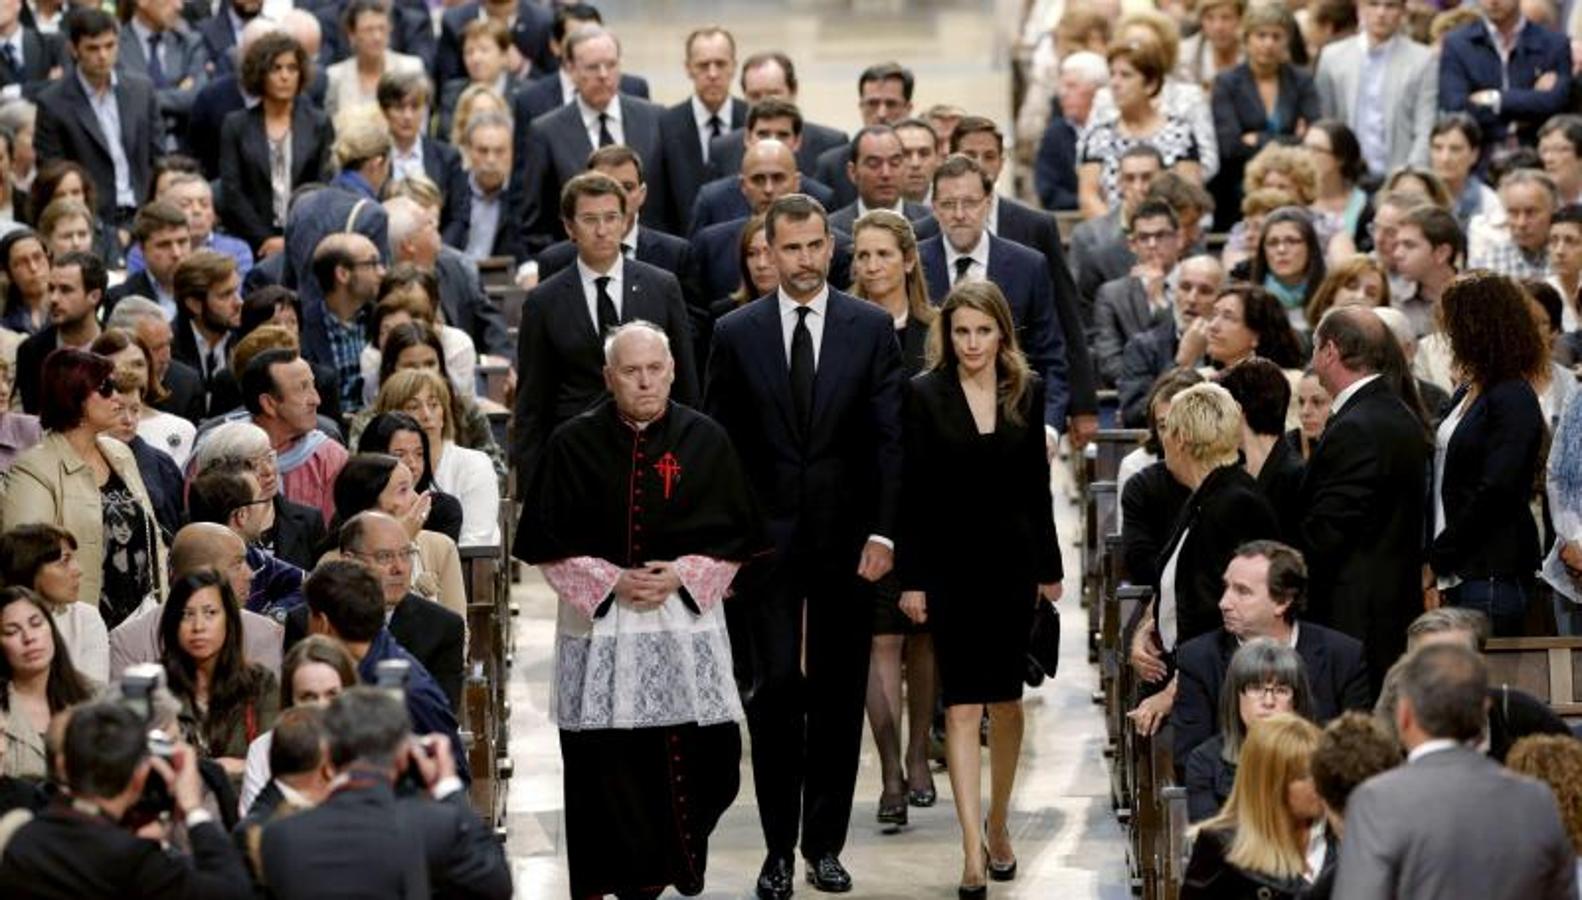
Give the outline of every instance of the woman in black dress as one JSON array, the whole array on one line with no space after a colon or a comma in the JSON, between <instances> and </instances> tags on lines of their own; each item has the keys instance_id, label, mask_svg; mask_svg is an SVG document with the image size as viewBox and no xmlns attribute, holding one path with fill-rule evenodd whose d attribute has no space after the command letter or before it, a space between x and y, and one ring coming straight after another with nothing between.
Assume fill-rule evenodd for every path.
<instances>
[{"instance_id":1,"label":"woman in black dress","mask_svg":"<svg viewBox=\"0 0 1582 900\"><path fill-rule=\"evenodd\" d=\"M901 608L912 620L932 627L947 721L947 758L965 852L961 897L982 897L987 877L1009 881L1017 869L1007 827L1008 805L1020 752L1023 726L1020 702L1029 636L1036 603L1059 600L1063 570L1054 520L1042 416L1044 389L1018 348L1009 305L993 283L975 282L958 287L946 298L929 336L928 371L910 382L905 404L905 463L898 564L903 591ZM979 785L979 723L988 707L991 792L985 837Z\"/></svg>"},{"instance_id":2,"label":"woman in black dress","mask_svg":"<svg viewBox=\"0 0 1582 900\"><path fill-rule=\"evenodd\" d=\"M878 582L867 695L867 713L880 759L883 790L877 811L878 822L891 828L907 825L909 804L921 807L933 806L936 794L929 768L928 745L935 700L935 666L930 634L899 610L900 583L893 572ZM922 371L929 325L937 316L928 299L914 232L905 217L888 210L874 210L853 223L853 294L883 307L893 317L908 378ZM904 650L908 722L905 772L901 766L902 663Z\"/></svg>"}]
</instances>

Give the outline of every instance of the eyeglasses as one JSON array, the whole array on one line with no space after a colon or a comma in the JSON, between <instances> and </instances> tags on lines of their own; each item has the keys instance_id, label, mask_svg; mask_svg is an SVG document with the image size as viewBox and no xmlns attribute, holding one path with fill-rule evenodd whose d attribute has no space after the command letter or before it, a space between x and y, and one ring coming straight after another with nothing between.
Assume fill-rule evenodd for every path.
<instances>
[{"instance_id":1,"label":"eyeglasses","mask_svg":"<svg viewBox=\"0 0 1582 900\"><path fill-rule=\"evenodd\" d=\"M273 502L273 497L262 497L254 500L241 503L232 509L233 512L249 508L256 505L269 504Z\"/></svg>"},{"instance_id":2,"label":"eyeglasses","mask_svg":"<svg viewBox=\"0 0 1582 900\"><path fill-rule=\"evenodd\" d=\"M381 566L389 566L398 562L412 562L418 554L418 550L412 546L401 550L383 550L367 553L359 551L351 551L349 555L355 558Z\"/></svg>"},{"instance_id":3,"label":"eyeglasses","mask_svg":"<svg viewBox=\"0 0 1582 900\"><path fill-rule=\"evenodd\" d=\"M1151 232L1136 232L1131 235L1131 239L1142 245L1153 245L1163 243L1176 237L1178 233L1175 229Z\"/></svg>"},{"instance_id":4,"label":"eyeglasses","mask_svg":"<svg viewBox=\"0 0 1582 900\"><path fill-rule=\"evenodd\" d=\"M278 454L273 450L269 451L247 460L246 464L249 469L256 472L260 470L271 470L277 467Z\"/></svg>"},{"instance_id":5,"label":"eyeglasses","mask_svg":"<svg viewBox=\"0 0 1582 900\"><path fill-rule=\"evenodd\" d=\"M1273 237L1266 239L1264 243L1266 248L1275 250L1288 249L1292 249L1305 245L1305 240L1300 237L1288 236L1286 237Z\"/></svg>"},{"instance_id":6,"label":"eyeglasses","mask_svg":"<svg viewBox=\"0 0 1582 900\"><path fill-rule=\"evenodd\" d=\"M1270 683L1261 685L1246 685L1242 691L1242 696L1249 699L1256 699L1261 698L1266 700L1281 701L1291 701L1294 697L1294 689L1291 685Z\"/></svg>"},{"instance_id":7,"label":"eyeglasses","mask_svg":"<svg viewBox=\"0 0 1582 900\"><path fill-rule=\"evenodd\" d=\"M350 267L354 269L368 267L378 268L383 266L382 259L375 257L371 259L354 261Z\"/></svg>"}]
</instances>

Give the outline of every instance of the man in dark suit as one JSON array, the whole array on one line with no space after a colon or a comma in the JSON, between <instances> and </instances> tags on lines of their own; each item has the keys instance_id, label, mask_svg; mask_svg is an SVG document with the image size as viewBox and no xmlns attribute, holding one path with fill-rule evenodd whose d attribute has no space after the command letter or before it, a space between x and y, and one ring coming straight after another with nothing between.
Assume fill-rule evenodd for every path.
<instances>
[{"instance_id":1,"label":"man in dark suit","mask_svg":"<svg viewBox=\"0 0 1582 900\"><path fill-rule=\"evenodd\" d=\"M538 250L566 235L555 204L564 184L586 168L587 159L594 149L616 143L628 146L642 158L647 172L665 172L659 127L662 108L646 101L616 93L620 62L620 47L614 36L591 25L570 34L565 41L566 61L578 88L576 101L530 123L516 122L516 146L525 146L525 157L517 159L516 174L510 190L523 198L529 249ZM664 197L656 196L643 212L642 223L661 228L666 219Z\"/></svg>"},{"instance_id":2,"label":"man in dark suit","mask_svg":"<svg viewBox=\"0 0 1582 900\"><path fill-rule=\"evenodd\" d=\"M797 99L797 82L794 64L786 54L778 51L769 51L751 55L742 65L741 84L743 95L750 107L772 98L795 106ZM816 175L819 156L832 148L849 146L847 136L840 130L809 122L803 124L801 145L796 148L797 169L807 178ZM737 173L741 167L745 142L743 132L731 132L711 143L709 166L711 177L718 178Z\"/></svg>"},{"instance_id":3,"label":"man in dark suit","mask_svg":"<svg viewBox=\"0 0 1582 900\"><path fill-rule=\"evenodd\" d=\"M991 196L986 226L989 233L1041 253L1045 257L1053 283L1056 308L1065 343L1071 398L1068 414L1069 436L1074 446L1081 447L1098 429L1097 378L1089 352L1085 326L1087 321L1079 310L1077 290L1063 250L1058 225L1052 215L997 193ZM998 185L1005 159L1003 137L994 121L984 117L967 115L959 117L950 133L948 145L952 153L961 153L978 162ZM938 110L930 110L930 117L937 115Z\"/></svg>"},{"instance_id":4,"label":"man in dark suit","mask_svg":"<svg viewBox=\"0 0 1582 900\"><path fill-rule=\"evenodd\" d=\"M1174 291L1173 312L1149 329L1131 337L1124 346L1117 383L1122 424L1129 428L1145 427L1147 418L1146 399L1158 377L1177 365L1198 368L1206 348L1207 323L1212 310L1212 305L1224 281L1224 269L1215 256L1205 254L1188 258L1180 263ZM1188 345L1184 354L1179 353L1184 342Z\"/></svg>"},{"instance_id":5,"label":"man in dark suit","mask_svg":"<svg viewBox=\"0 0 1582 900\"><path fill-rule=\"evenodd\" d=\"M733 173L712 179L695 191L691 202L688 230L682 233L693 235L712 224L749 216L755 210L748 203L737 175L741 171L745 152L760 141L774 140L784 144L795 154L799 153L803 143L804 122L796 104L770 97L749 108L743 138L746 147L738 147ZM792 167L800 176L800 185L787 191L805 193L826 205L833 202L834 195L832 190L796 168L795 159Z\"/></svg>"},{"instance_id":6,"label":"man in dark suit","mask_svg":"<svg viewBox=\"0 0 1582 900\"><path fill-rule=\"evenodd\" d=\"M694 88L693 94L684 101L665 110L660 119L660 132L666 169L661 180L665 197L669 230L677 234L690 234L693 201L707 177L711 141L746 125L747 104L729 94L736 67L734 36L717 26L695 30L687 38L685 68Z\"/></svg>"},{"instance_id":7,"label":"man in dark suit","mask_svg":"<svg viewBox=\"0 0 1582 900\"><path fill-rule=\"evenodd\" d=\"M830 225L835 230L850 236L855 221L867 212L877 209L886 209L902 215L912 223L918 239L923 240L938 234L939 228L929 207L905 199L901 193L905 152L899 137L889 125L864 126L853 138L849 148L845 174L856 189L856 198L830 214Z\"/></svg>"},{"instance_id":8,"label":"man in dark suit","mask_svg":"<svg viewBox=\"0 0 1582 900\"><path fill-rule=\"evenodd\" d=\"M1079 223L1072 231L1070 241L1071 263L1078 295L1078 308L1084 325L1091 325L1098 290L1103 284L1127 274L1136 262L1124 234L1124 220L1141 201L1153 177L1164 171L1163 158L1157 149L1148 144L1139 144L1125 150L1119 162L1119 181L1122 203L1104 216Z\"/></svg>"},{"instance_id":9,"label":"man in dark suit","mask_svg":"<svg viewBox=\"0 0 1582 900\"><path fill-rule=\"evenodd\" d=\"M1173 759L1184 762L1192 749L1221 729L1218 714L1221 690L1231 658L1241 644L1257 638L1269 638L1286 647L1293 644L1303 663L1313 702L1312 717L1321 724L1347 710L1369 710L1373 700L1361 642L1336 631L1299 618L1305 607L1308 572L1301 555L1291 547L1272 541L1256 541L1241 546L1225 570L1225 592L1219 604L1225 626L1182 643L1177 651L1177 690L1170 716L1173 734Z\"/></svg>"},{"instance_id":10,"label":"man in dark suit","mask_svg":"<svg viewBox=\"0 0 1582 900\"><path fill-rule=\"evenodd\" d=\"M210 63L203 38L182 19L178 8L169 3L145 1L123 5L123 9L130 7L132 11L121 28L117 70L120 74L133 73L148 79L154 85L167 136L185 134L187 119L198 91L206 84L210 76Z\"/></svg>"},{"instance_id":11,"label":"man in dark suit","mask_svg":"<svg viewBox=\"0 0 1582 900\"><path fill-rule=\"evenodd\" d=\"M94 254L84 251L71 251L54 260L50 273L49 306L50 325L23 341L17 349L14 381L25 412L37 415L40 410L40 380L43 361L53 351L62 347L86 349L101 332L96 314L108 280L104 264Z\"/></svg>"},{"instance_id":12,"label":"man in dark suit","mask_svg":"<svg viewBox=\"0 0 1582 900\"><path fill-rule=\"evenodd\" d=\"M185 743L177 743L169 760L152 758L148 751L147 724L122 702L102 701L75 707L66 726L60 751L70 791L13 833L0 863L0 894L9 897L71 897L95 900L141 894L243 900L252 896L252 886L240 855L213 816L204 807L205 794L194 749ZM160 776L174 802L173 817L185 824L192 848L191 856L170 855L159 842L142 838L121 823L124 815L137 803L151 774Z\"/></svg>"},{"instance_id":13,"label":"man in dark suit","mask_svg":"<svg viewBox=\"0 0 1582 900\"><path fill-rule=\"evenodd\" d=\"M440 35L436 57L433 62L436 83L443 85L452 79L467 77L463 57L462 32L468 22L485 17L493 18L508 25L514 46L524 62L530 64L532 72L553 72L557 66L550 47L553 16L549 9L531 0L470 0L445 10L441 18Z\"/></svg>"},{"instance_id":14,"label":"man in dark suit","mask_svg":"<svg viewBox=\"0 0 1582 900\"><path fill-rule=\"evenodd\" d=\"M389 238L393 263L409 263L434 273L440 288L440 304L446 323L467 333L479 353L510 357L512 348L501 311L483 292L476 264L455 248L444 245L440 238L437 223L437 209L426 205L412 193L398 194L383 203L389 219Z\"/></svg>"},{"instance_id":15,"label":"man in dark suit","mask_svg":"<svg viewBox=\"0 0 1582 900\"><path fill-rule=\"evenodd\" d=\"M512 895L511 873L499 842L469 807L449 742L432 735L413 740L413 723L396 698L381 688L355 687L335 698L324 713L330 761L342 783L319 806L274 822L264 829L261 850L263 876L275 898L294 900L344 893L384 896L460 896L506 899ZM397 799L392 784L410 768L424 790Z\"/></svg>"},{"instance_id":16,"label":"man in dark suit","mask_svg":"<svg viewBox=\"0 0 1582 900\"><path fill-rule=\"evenodd\" d=\"M242 31L262 12L263 0L221 0L219 11L197 25L197 29L210 65L211 76L217 77L235 74L240 67L241 41Z\"/></svg>"},{"instance_id":17,"label":"man in dark suit","mask_svg":"<svg viewBox=\"0 0 1582 900\"><path fill-rule=\"evenodd\" d=\"M1173 315L1166 292L1174 278L1180 244L1178 222L1172 209L1161 201L1144 201L1133 213L1127 231L1129 243L1138 263L1129 274L1101 285L1095 304L1093 335L1093 356L1105 387L1115 387L1120 373L1124 346L1132 336L1148 330Z\"/></svg>"},{"instance_id":18,"label":"man in dark suit","mask_svg":"<svg viewBox=\"0 0 1582 900\"><path fill-rule=\"evenodd\" d=\"M518 123L529 123L534 119L574 102L577 94L576 83L565 57L564 48L567 35L579 28L604 25L602 15L593 4L572 2L559 4L555 12L549 40L549 61L543 65L535 64L527 77L531 79L512 96L512 117ZM648 82L640 76L622 73L618 82L620 94L649 100L650 92Z\"/></svg>"},{"instance_id":19,"label":"man in dark suit","mask_svg":"<svg viewBox=\"0 0 1582 900\"><path fill-rule=\"evenodd\" d=\"M377 90L377 101L389 125L392 142L391 183L398 183L410 176L425 176L439 188L444 201L439 218L440 232L446 244L459 249L466 247L471 208L471 195L459 150L447 144L424 135L431 110L432 92L426 75L415 72L386 72L380 79Z\"/></svg>"},{"instance_id":20,"label":"man in dark suit","mask_svg":"<svg viewBox=\"0 0 1582 900\"><path fill-rule=\"evenodd\" d=\"M859 77L859 109L864 127L892 124L912 116L912 98L915 81L912 71L891 61L866 68ZM851 153L849 148L832 148L819 155L814 175L836 192L836 201L843 206L857 201L858 191L850 172Z\"/></svg>"},{"instance_id":21,"label":"man in dark suit","mask_svg":"<svg viewBox=\"0 0 1582 900\"><path fill-rule=\"evenodd\" d=\"M22 96L35 101L38 93L52 81L63 76L67 56L60 35L42 33L24 23L20 18L21 4L15 0L0 4L0 89L0 97Z\"/></svg>"},{"instance_id":22,"label":"man in dark suit","mask_svg":"<svg viewBox=\"0 0 1582 900\"><path fill-rule=\"evenodd\" d=\"M148 79L132 72L115 73L119 39L115 19L100 9L76 7L66 14L64 26L77 72L61 79L40 92L34 146L39 159L69 158L84 165L97 187L99 220L124 224L144 201L151 184L153 160L164 152L164 131L155 88Z\"/></svg>"},{"instance_id":23,"label":"man in dark suit","mask_svg":"<svg viewBox=\"0 0 1582 900\"><path fill-rule=\"evenodd\" d=\"M408 549L412 545L404 526L388 515L377 511L366 511L351 518L341 529L339 541L341 556L364 563L379 578L387 613L387 626L392 636L428 670L450 702L452 709L459 710L463 678L465 626L461 616L438 603L411 592L413 561Z\"/></svg>"},{"instance_id":24,"label":"man in dark suit","mask_svg":"<svg viewBox=\"0 0 1582 900\"><path fill-rule=\"evenodd\" d=\"M1402 746L1408 750L1407 763L1369 779L1353 791L1346 804L1345 827L1333 896L1350 900L1425 900L1440 897L1474 897L1505 900L1575 896L1577 857L1551 790L1541 782L1509 772L1473 747L1484 735L1489 677L1486 666L1476 653L1459 645L1424 646L1405 660L1399 677L1400 691L1392 715Z\"/></svg>"},{"instance_id":25,"label":"man in dark suit","mask_svg":"<svg viewBox=\"0 0 1582 900\"><path fill-rule=\"evenodd\" d=\"M498 112L483 112L471 117L462 138L462 150L466 154L470 175L465 184L470 194L464 251L473 262L501 255L519 261L530 254L525 232L527 196L512 186L513 168L512 122Z\"/></svg>"},{"instance_id":26,"label":"man in dark suit","mask_svg":"<svg viewBox=\"0 0 1582 900\"><path fill-rule=\"evenodd\" d=\"M593 152L589 162L589 170L604 173L621 185L627 196L627 219L621 243L622 255L667 271L680 280L689 308L700 303L694 278L691 246L686 240L656 229L643 227L639 222L640 212L646 201L649 186L640 157L623 145L612 145ZM576 262L577 248L573 241L567 240L552 245L536 257L540 282Z\"/></svg>"},{"instance_id":27,"label":"man in dark suit","mask_svg":"<svg viewBox=\"0 0 1582 900\"><path fill-rule=\"evenodd\" d=\"M261 35L281 26L255 16L237 34L235 44L224 50L225 58L236 57L234 68L222 74L217 74L197 92L188 115L187 130L184 139L187 150L199 162L205 177L211 180L219 179L220 137L225 117L230 113L245 108L248 102L240 86L240 62L253 42ZM206 24L213 28L213 23L226 19L221 14Z\"/></svg>"},{"instance_id":28,"label":"man in dark suit","mask_svg":"<svg viewBox=\"0 0 1582 900\"><path fill-rule=\"evenodd\" d=\"M1536 146L1538 128L1550 117L1569 109L1573 66L1570 43L1565 36L1524 17L1517 0L1479 0L1483 19L1446 34L1439 60L1439 109L1444 112L1469 112L1481 126L1485 150L1503 144L1512 136L1528 147Z\"/></svg>"},{"instance_id":29,"label":"man in dark suit","mask_svg":"<svg viewBox=\"0 0 1582 900\"><path fill-rule=\"evenodd\" d=\"M984 226L993 185L984 169L966 156L951 156L936 170L933 194L934 208L941 222L941 234L919 243L919 256L932 303L941 304L954 284L976 280L989 281L999 287L1009 304L1018 333L1017 340L1033 370L1043 378L1047 397L1045 413L1046 435L1052 444L1058 438L1059 430L1066 427L1070 395L1064 333L1059 322L1051 278L1044 256L1015 243L991 235Z\"/></svg>"},{"instance_id":30,"label":"man in dark suit","mask_svg":"<svg viewBox=\"0 0 1582 900\"><path fill-rule=\"evenodd\" d=\"M241 312L240 277L233 258L212 250L200 250L186 256L177 268L173 281L180 312L173 324L174 340L172 350L174 357L197 370L203 376L206 394L212 397L214 381L227 367L233 334L240 325Z\"/></svg>"},{"instance_id":31,"label":"man in dark suit","mask_svg":"<svg viewBox=\"0 0 1582 900\"><path fill-rule=\"evenodd\" d=\"M269 780L246 805L244 815L232 832L233 839L255 873L259 874L258 858L253 856L253 850L259 846L262 829L272 822L316 806L329 795L334 774L328 756L323 721L324 710L315 705L305 703L282 710L271 732L268 757Z\"/></svg>"},{"instance_id":32,"label":"man in dark suit","mask_svg":"<svg viewBox=\"0 0 1582 900\"><path fill-rule=\"evenodd\" d=\"M1334 398L1332 415L1308 462L1299 507L1305 511L1298 535L1311 572L1310 605L1312 619L1363 641L1375 689L1405 646L1405 629L1421 606L1423 593L1424 486L1427 482L1432 442L1417 418L1394 392L1392 378L1380 374L1405 368L1397 343L1379 318L1364 310L1338 308L1325 315L1315 332L1312 366L1325 390Z\"/></svg>"},{"instance_id":33,"label":"man in dark suit","mask_svg":"<svg viewBox=\"0 0 1582 900\"><path fill-rule=\"evenodd\" d=\"M858 762L871 630L872 585L892 568L901 462L901 355L889 314L827 285L834 238L823 208L803 194L778 198L768 211L767 240L780 272L780 290L729 313L716 324L704 409L729 432L766 516L774 551L751 577L738 580L738 617L732 629L740 670L752 673L745 706L751 731L754 779L767 854L757 882L758 897L779 900L791 896L798 833L809 880L821 891L849 891L852 880L837 858L845 843Z\"/></svg>"},{"instance_id":34,"label":"man in dark suit","mask_svg":"<svg viewBox=\"0 0 1582 900\"><path fill-rule=\"evenodd\" d=\"M672 396L679 402L694 406L700 394L692 352L689 316L678 280L667 272L623 256L619 247L628 214L626 194L617 181L597 171L574 176L564 189L560 205L566 229L577 245L578 261L530 291L524 306L517 359L519 378L515 408L517 434L514 455L521 489L526 490L537 454L555 427L607 395L603 377L603 336L613 325L639 318L661 328L669 338L676 371Z\"/></svg>"}]
</instances>

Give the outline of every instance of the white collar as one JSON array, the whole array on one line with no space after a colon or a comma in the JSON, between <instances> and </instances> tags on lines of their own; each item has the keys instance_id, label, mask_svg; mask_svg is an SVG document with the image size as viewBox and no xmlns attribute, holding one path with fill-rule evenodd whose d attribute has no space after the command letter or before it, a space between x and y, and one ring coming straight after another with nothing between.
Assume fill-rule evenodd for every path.
<instances>
[{"instance_id":1,"label":"white collar","mask_svg":"<svg viewBox=\"0 0 1582 900\"><path fill-rule=\"evenodd\" d=\"M590 284L600 277L609 277L613 283L619 283L623 280L624 256L618 253L614 262L606 273L600 273L589 267L579 255L577 259L577 267L583 284Z\"/></svg>"},{"instance_id":2,"label":"white collar","mask_svg":"<svg viewBox=\"0 0 1582 900\"><path fill-rule=\"evenodd\" d=\"M722 134L731 130L730 115L730 99L728 95L718 111L711 111L695 93L690 98L690 104L697 126L700 130L708 128L710 117L718 117L721 124Z\"/></svg>"},{"instance_id":3,"label":"white collar","mask_svg":"<svg viewBox=\"0 0 1582 900\"><path fill-rule=\"evenodd\" d=\"M829 288L827 281L812 299L805 304L799 304L790 298L782 288L777 289L776 295L778 301L779 313L782 318L791 315L796 308L804 305L812 309L812 314L821 317L825 316L829 295Z\"/></svg>"},{"instance_id":4,"label":"white collar","mask_svg":"<svg viewBox=\"0 0 1582 900\"><path fill-rule=\"evenodd\" d=\"M905 205L906 201L904 196L898 196L896 203L891 207L884 209L905 217ZM874 208L867 207L859 195L857 202L857 213L859 218L869 212L874 211Z\"/></svg>"},{"instance_id":5,"label":"white collar","mask_svg":"<svg viewBox=\"0 0 1582 900\"><path fill-rule=\"evenodd\" d=\"M1369 35L1364 32L1358 32L1365 54L1369 54L1380 51L1386 51L1393 47L1401 33L1399 29L1395 33L1385 40L1378 43L1374 43Z\"/></svg>"},{"instance_id":6,"label":"white collar","mask_svg":"<svg viewBox=\"0 0 1582 900\"><path fill-rule=\"evenodd\" d=\"M611 122L619 123L622 121L620 105L618 96L613 97L605 109L601 111L594 108L585 101L579 94L575 100L586 128L591 129L598 125L601 113L608 116Z\"/></svg>"},{"instance_id":7,"label":"white collar","mask_svg":"<svg viewBox=\"0 0 1582 900\"><path fill-rule=\"evenodd\" d=\"M1300 622L1292 622L1291 631L1287 644L1290 648L1294 649L1298 646ZM1237 637L1237 645L1240 646L1246 643L1248 639Z\"/></svg>"},{"instance_id":8,"label":"white collar","mask_svg":"<svg viewBox=\"0 0 1582 900\"><path fill-rule=\"evenodd\" d=\"M302 794L276 777L275 784L285 801L297 807L310 808L316 805Z\"/></svg>"},{"instance_id":9,"label":"white collar","mask_svg":"<svg viewBox=\"0 0 1582 900\"><path fill-rule=\"evenodd\" d=\"M942 243L946 251L947 276L953 278L954 273L948 270L953 268L956 260L962 257L971 258L983 268L986 278L987 274L990 239L990 233L986 227L980 234L980 238L971 250L964 253L956 250L947 237L942 237Z\"/></svg>"},{"instance_id":10,"label":"white collar","mask_svg":"<svg viewBox=\"0 0 1582 900\"><path fill-rule=\"evenodd\" d=\"M557 69L557 75L561 90L560 95L564 103L568 103L577 98L577 92L573 81L564 68Z\"/></svg>"},{"instance_id":11,"label":"white collar","mask_svg":"<svg viewBox=\"0 0 1582 900\"><path fill-rule=\"evenodd\" d=\"M998 235L998 216L1000 204L1000 199L997 193L990 193L989 198L990 208L985 220L985 229L987 233Z\"/></svg>"},{"instance_id":12,"label":"white collar","mask_svg":"<svg viewBox=\"0 0 1582 900\"><path fill-rule=\"evenodd\" d=\"M633 254L635 254L637 248L639 237L639 230L640 226L636 217L634 217L632 226L623 236L621 240L622 244L630 247Z\"/></svg>"},{"instance_id":13,"label":"white collar","mask_svg":"<svg viewBox=\"0 0 1582 900\"><path fill-rule=\"evenodd\" d=\"M1408 764L1413 763L1430 754L1454 749L1462 746L1458 741L1446 738L1427 740L1414 748L1408 753L1407 760Z\"/></svg>"},{"instance_id":14,"label":"white collar","mask_svg":"<svg viewBox=\"0 0 1582 900\"><path fill-rule=\"evenodd\" d=\"M1377 373L1361 377L1349 386L1341 391L1334 397L1331 407L1331 415L1338 414L1344 407L1349 400L1365 386L1381 376Z\"/></svg>"}]
</instances>

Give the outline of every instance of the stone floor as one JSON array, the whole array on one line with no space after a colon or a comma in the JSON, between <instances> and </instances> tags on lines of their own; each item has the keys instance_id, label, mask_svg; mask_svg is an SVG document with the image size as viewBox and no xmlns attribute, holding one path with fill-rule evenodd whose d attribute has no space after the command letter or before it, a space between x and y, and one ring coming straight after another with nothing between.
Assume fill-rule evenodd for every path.
<instances>
[{"instance_id":1,"label":"stone floor","mask_svg":"<svg viewBox=\"0 0 1582 900\"><path fill-rule=\"evenodd\" d=\"M623 38L625 69L648 77L656 101L669 104L682 100L689 90L681 67L683 36L696 25L715 21L736 33L740 58L763 49L784 49L798 64L800 103L809 119L848 129L857 126L856 75L868 64L892 58L913 68L918 78L913 107L919 112L935 103L953 103L1008 124L1010 118L1009 37L1015 31L1016 0L791 0L782 3L765 0L608 0L600 5L611 28ZM1084 656L1085 613L1074 602L1077 586L1072 578L1063 607L1064 665L1058 678L1026 696L1027 735L1013 805L1012 832L1021 866L1016 882L990 888L997 897L1127 898L1122 832L1109 811L1100 712L1090 701L1097 675ZM554 898L567 896L560 764L556 734L546 718L555 599L532 570L515 592L521 615L515 626L515 663L511 677L513 779L510 786L508 846L520 898ZM852 827L843 859L855 878L854 898L952 898L961 867L958 831L946 775L935 774L941 802L930 810L912 810L909 831L883 836L872 820L880 785L877 759L866 733ZM763 850L751 784L751 768L744 753L742 790L713 837L707 898L749 898ZM1063 489L1056 504L1068 571L1076 570L1077 513ZM817 895L799 881L799 897Z\"/></svg>"}]
</instances>

